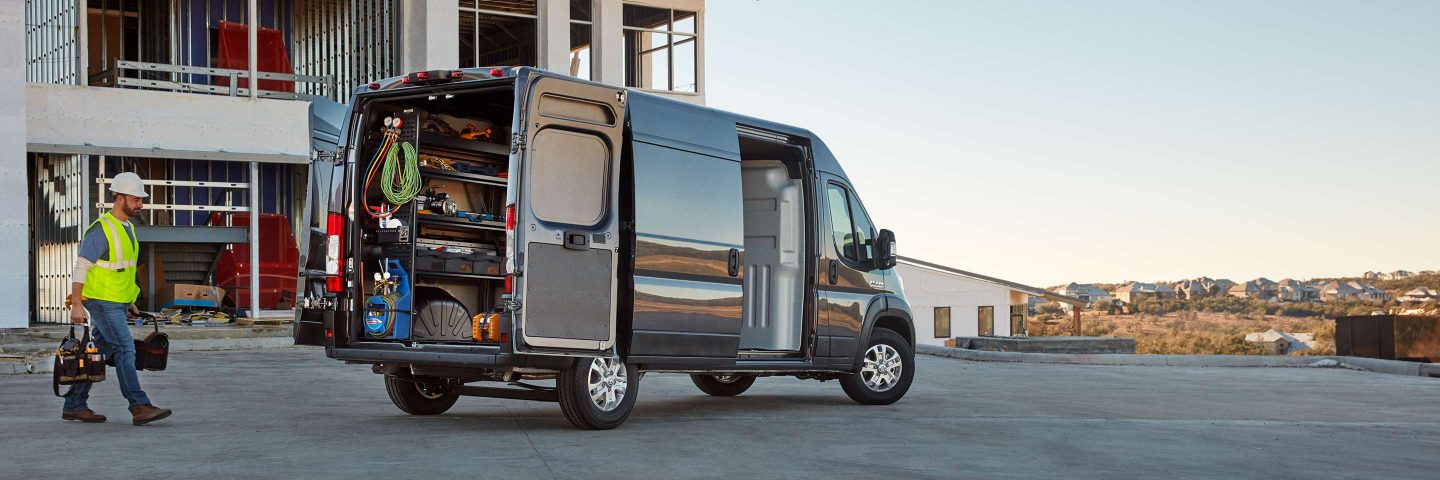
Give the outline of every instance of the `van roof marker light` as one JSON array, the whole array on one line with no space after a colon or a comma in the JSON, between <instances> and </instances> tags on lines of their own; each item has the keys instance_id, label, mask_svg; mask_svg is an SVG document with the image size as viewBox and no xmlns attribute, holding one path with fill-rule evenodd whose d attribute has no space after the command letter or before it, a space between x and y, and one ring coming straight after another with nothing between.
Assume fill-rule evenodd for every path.
<instances>
[{"instance_id":1,"label":"van roof marker light","mask_svg":"<svg viewBox=\"0 0 1440 480\"><path fill-rule=\"evenodd\" d=\"M500 77L504 76L504 74L502 70L497 68L492 68L489 73L493 77Z\"/></svg>"}]
</instances>

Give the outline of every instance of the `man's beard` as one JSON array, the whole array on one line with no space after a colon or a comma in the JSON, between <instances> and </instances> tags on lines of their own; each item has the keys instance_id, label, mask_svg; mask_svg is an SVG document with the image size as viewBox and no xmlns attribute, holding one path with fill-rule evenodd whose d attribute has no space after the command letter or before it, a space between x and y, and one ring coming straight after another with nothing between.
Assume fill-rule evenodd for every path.
<instances>
[{"instance_id":1,"label":"man's beard","mask_svg":"<svg viewBox=\"0 0 1440 480\"><path fill-rule=\"evenodd\" d=\"M127 216L128 217L135 217L139 214L143 207L141 208L132 208L122 204L122 209Z\"/></svg>"}]
</instances>

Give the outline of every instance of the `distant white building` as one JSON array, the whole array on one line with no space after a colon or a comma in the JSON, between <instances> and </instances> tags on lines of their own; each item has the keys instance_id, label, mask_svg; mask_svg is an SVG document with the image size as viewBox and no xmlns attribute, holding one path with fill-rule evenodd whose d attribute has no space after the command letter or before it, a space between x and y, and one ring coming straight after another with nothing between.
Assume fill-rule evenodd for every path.
<instances>
[{"instance_id":1,"label":"distant white building","mask_svg":"<svg viewBox=\"0 0 1440 480\"><path fill-rule=\"evenodd\" d=\"M1263 344L1271 354L1288 354L1309 349L1314 341L1314 333L1288 333L1279 331L1275 329L1271 329L1264 332L1251 333L1246 335L1245 342Z\"/></svg>"},{"instance_id":2,"label":"distant white building","mask_svg":"<svg viewBox=\"0 0 1440 480\"><path fill-rule=\"evenodd\" d=\"M946 339L963 336L1014 336L1023 333L1030 296L1039 296L1053 301L1082 306L1086 303L1078 298L1056 294L1042 289L911 258L900 257L896 267L912 312L917 344L943 345Z\"/></svg>"}]
</instances>

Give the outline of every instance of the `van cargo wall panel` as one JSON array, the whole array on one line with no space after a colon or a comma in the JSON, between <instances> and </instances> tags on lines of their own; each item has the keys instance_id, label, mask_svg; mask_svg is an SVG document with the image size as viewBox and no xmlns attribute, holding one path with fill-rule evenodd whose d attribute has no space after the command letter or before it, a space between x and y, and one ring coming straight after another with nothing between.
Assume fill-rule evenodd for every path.
<instances>
[{"instance_id":1,"label":"van cargo wall panel","mask_svg":"<svg viewBox=\"0 0 1440 480\"><path fill-rule=\"evenodd\" d=\"M612 307L610 283L613 252L605 250L571 250L559 245L532 243L528 249L526 292L527 297L568 300L543 302L525 306L523 312L532 330L526 332L527 336L538 337L603 341L609 338L610 311Z\"/></svg>"}]
</instances>

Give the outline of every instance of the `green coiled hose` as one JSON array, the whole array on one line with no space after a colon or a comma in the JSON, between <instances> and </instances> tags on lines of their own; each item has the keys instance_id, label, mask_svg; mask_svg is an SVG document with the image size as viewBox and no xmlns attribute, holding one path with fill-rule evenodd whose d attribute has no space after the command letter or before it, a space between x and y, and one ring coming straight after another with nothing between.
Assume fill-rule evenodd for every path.
<instances>
[{"instance_id":1,"label":"green coiled hose","mask_svg":"<svg viewBox=\"0 0 1440 480\"><path fill-rule=\"evenodd\" d=\"M418 168L418 159L415 147L409 142L401 142L398 148L389 148L381 172L381 189L388 202L398 206L409 202L419 193L421 186L421 179ZM399 157L403 150L403 159Z\"/></svg>"}]
</instances>

